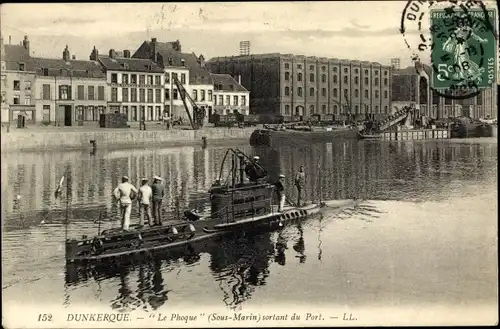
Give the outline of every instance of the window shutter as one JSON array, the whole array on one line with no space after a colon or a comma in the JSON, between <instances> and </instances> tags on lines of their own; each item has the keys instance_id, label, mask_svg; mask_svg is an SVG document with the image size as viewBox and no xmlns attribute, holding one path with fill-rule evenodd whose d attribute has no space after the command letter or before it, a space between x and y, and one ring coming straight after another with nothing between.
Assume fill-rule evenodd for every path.
<instances>
[{"instance_id":1,"label":"window shutter","mask_svg":"<svg viewBox=\"0 0 500 329\"><path fill-rule=\"evenodd\" d=\"M59 98L57 99L61 100L62 98L62 86L59 86Z\"/></svg>"},{"instance_id":2,"label":"window shutter","mask_svg":"<svg viewBox=\"0 0 500 329\"><path fill-rule=\"evenodd\" d=\"M68 99L70 100L74 99L72 97L72 87L70 86L68 86Z\"/></svg>"}]
</instances>

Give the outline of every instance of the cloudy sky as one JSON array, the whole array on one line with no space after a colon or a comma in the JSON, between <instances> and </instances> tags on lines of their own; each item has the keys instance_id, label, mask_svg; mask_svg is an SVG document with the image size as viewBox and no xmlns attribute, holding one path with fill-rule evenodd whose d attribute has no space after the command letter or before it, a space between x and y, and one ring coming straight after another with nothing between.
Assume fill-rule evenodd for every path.
<instances>
[{"instance_id":1,"label":"cloudy sky","mask_svg":"<svg viewBox=\"0 0 500 329\"><path fill-rule=\"evenodd\" d=\"M336 1L332 2L296 2L210 3L72 4L6 4L1 6L1 28L4 42L8 43L10 34L13 43L19 43L26 33L30 38L32 53L37 56L60 57L67 43L71 53L80 59L87 59L94 44L104 54L110 49L121 50L125 49L136 50L142 41L155 37L160 41L180 40L184 52L195 52L209 58L217 56L238 55L240 40L250 40L252 53L277 52L376 61L389 65L391 57L400 57L403 65L410 64L412 53L406 46L399 30L401 17L406 1Z\"/></svg>"}]
</instances>

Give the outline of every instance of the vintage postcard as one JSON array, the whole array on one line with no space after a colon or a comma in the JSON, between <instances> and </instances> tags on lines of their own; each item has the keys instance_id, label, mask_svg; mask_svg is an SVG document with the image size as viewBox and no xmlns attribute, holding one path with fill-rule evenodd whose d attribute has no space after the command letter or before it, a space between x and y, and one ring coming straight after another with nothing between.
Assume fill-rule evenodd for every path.
<instances>
[{"instance_id":1,"label":"vintage postcard","mask_svg":"<svg viewBox=\"0 0 500 329\"><path fill-rule=\"evenodd\" d=\"M409 1L121 3L10 3L1 5L1 81L2 325L6 328L115 328L421 326L498 325L497 85L499 81L498 9L495 1Z\"/></svg>"}]
</instances>

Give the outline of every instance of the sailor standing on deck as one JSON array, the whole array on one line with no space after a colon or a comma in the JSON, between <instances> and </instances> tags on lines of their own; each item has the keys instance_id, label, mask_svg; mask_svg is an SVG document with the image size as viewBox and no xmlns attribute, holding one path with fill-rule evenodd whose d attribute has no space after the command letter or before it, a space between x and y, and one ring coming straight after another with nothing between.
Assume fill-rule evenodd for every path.
<instances>
[{"instance_id":1,"label":"sailor standing on deck","mask_svg":"<svg viewBox=\"0 0 500 329\"><path fill-rule=\"evenodd\" d=\"M285 176L281 174L279 177L278 181L274 184L278 195L279 205L278 211L281 212L283 211L285 203L286 197L285 198L284 182Z\"/></svg>"},{"instance_id":2,"label":"sailor standing on deck","mask_svg":"<svg viewBox=\"0 0 500 329\"><path fill-rule=\"evenodd\" d=\"M153 212L153 216L155 224L156 225L162 225L162 211L161 213L162 207L161 209L162 202L164 195L164 191L165 187L162 183L163 179L159 176L155 176L154 179L152 187L151 185L152 190Z\"/></svg>"},{"instance_id":3,"label":"sailor standing on deck","mask_svg":"<svg viewBox=\"0 0 500 329\"><path fill-rule=\"evenodd\" d=\"M305 186L305 176L304 167L302 166L300 166L300 168L295 177L295 184L298 193L297 206L301 207L302 191Z\"/></svg>"},{"instance_id":4,"label":"sailor standing on deck","mask_svg":"<svg viewBox=\"0 0 500 329\"><path fill-rule=\"evenodd\" d=\"M152 197L152 190L148 183L148 179L144 177L141 181L141 186L139 189L138 198L139 206L140 220L139 225L142 227L145 221L144 218L147 214L148 221L148 225L152 225L151 203Z\"/></svg>"},{"instance_id":5,"label":"sailor standing on deck","mask_svg":"<svg viewBox=\"0 0 500 329\"><path fill-rule=\"evenodd\" d=\"M122 182L117 186L113 192L115 198L119 200L120 204L121 216L121 223L122 229L127 230L129 229L130 222L130 218L132 207L132 197L133 199L132 193L138 194L138 190L129 182L129 178L126 176L122 176Z\"/></svg>"}]
</instances>

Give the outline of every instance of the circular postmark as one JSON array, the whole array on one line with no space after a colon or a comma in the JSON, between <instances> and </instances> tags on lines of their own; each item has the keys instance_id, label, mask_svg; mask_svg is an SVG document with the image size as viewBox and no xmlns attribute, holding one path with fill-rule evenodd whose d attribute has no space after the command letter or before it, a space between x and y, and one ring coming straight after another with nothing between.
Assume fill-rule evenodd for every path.
<instances>
[{"instance_id":1,"label":"circular postmark","mask_svg":"<svg viewBox=\"0 0 500 329\"><path fill-rule=\"evenodd\" d=\"M497 12L492 12L480 1L449 1L408 1L402 13L400 31L407 46L413 53L412 59L418 75L426 77L431 89L440 96L447 98L460 99L470 98L479 94L481 89L494 84L496 53L495 43L497 36L494 30L494 16ZM429 76L421 62L421 56L429 51L431 60L430 73L432 77ZM409 41L410 36L414 37L413 43Z\"/></svg>"}]
</instances>

